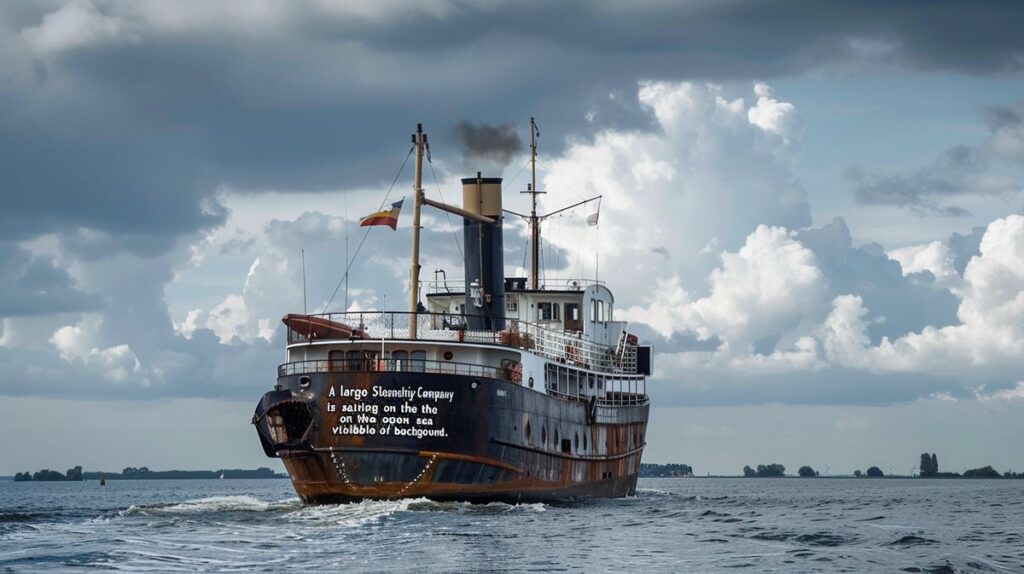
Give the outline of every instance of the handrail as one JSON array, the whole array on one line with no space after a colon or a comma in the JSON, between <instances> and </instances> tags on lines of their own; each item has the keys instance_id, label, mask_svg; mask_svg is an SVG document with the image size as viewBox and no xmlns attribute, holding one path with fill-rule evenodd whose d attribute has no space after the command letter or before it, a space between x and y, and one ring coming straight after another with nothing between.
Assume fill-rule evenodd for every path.
<instances>
[{"instance_id":1,"label":"handrail","mask_svg":"<svg viewBox=\"0 0 1024 574\"><path fill-rule=\"evenodd\" d=\"M458 362L421 359L373 359L360 358L356 359L322 359L291 362L278 365L278 377L293 375L314 373L371 372L411 372L459 375L498 379L518 384L521 383L521 375L513 369Z\"/></svg>"},{"instance_id":2,"label":"handrail","mask_svg":"<svg viewBox=\"0 0 1024 574\"><path fill-rule=\"evenodd\" d=\"M621 349L597 343L579 333L552 329L532 322L508 319L507 328L501 331L468 329L468 320L472 315L441 313L378 312L360 312L327 313L309 316L344 324L361 334L363 338L373 340L387 339L396 340L411 340L411 318L416 317L416 339L425 341L456 342L499 345L516 349L524 349L556 361L599 372L626 374L636 374L635 352L623 353ZM310 341L306 334L288 329L288 343L300 343ZM630 351L636 351L633 344Z\"/></svg>"}]
</instances>

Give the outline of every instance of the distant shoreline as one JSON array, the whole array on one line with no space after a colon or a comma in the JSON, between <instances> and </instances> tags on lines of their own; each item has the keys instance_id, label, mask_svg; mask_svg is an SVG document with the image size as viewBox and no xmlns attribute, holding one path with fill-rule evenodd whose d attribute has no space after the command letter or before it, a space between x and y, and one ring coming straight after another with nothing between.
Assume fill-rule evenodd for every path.
<instances>
[{"instance_id":1,"label":"distant shoreline","mask_svg":"<svg viewBox=\"0 0 1024 574\"><path fill-rule=\"evenodd\" d=\"M120 472L102 471L84 471L79 467L74 467L65 474L47 469L43 469L34 473L29 472L19 473L13 476L0 476L0 480L7 480L17 482L65 482L139 480L201 480L224 479L277 479L288 478L286 474L278 473L267 467L261 467L257 469L179 470L154 471L146 467L128 467Z\"/></svg>"}]
</instances>

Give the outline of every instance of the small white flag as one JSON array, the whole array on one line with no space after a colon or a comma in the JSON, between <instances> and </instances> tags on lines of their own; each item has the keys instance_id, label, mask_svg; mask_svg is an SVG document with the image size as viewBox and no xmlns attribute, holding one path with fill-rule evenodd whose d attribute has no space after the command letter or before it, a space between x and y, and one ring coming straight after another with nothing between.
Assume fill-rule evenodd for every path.
<instances>
[{"instance_id":1,"label":"small white flag","mask_svg":"<svg viewBox=\"0 0 1024 574\"><path fill-rule=\"evenodd\" d=\"M598 225L599 213L600 212L596 212L590 215L586 218L586 222L588 226L594 226Z\"/></svg>"}]
</instances>

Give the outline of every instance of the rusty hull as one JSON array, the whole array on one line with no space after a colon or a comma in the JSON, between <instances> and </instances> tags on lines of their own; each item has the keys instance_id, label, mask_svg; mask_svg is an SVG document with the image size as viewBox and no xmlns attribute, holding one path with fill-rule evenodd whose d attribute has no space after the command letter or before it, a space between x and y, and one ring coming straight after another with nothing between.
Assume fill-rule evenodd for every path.
<instances>
[{"instance_id":1,"label":"rusty hull","mask_svg":"<svg viewBox=\"0 0 1024 574\"><path fill-rule=\"evenodd\" d=\"M507 381L458 375L405 372L333 372L279 377L278 390L265 394L253 418L268 456L281 456L298 494L305 503L329 503L422 496L437 500L545 502L597 497L621 497L635 493L649 410L648 403L601 408L601 416L595 416L595 405L577 400L553 397ZM373 416L377 423L355 426L356 434L346 434L340 420L354 409L363 409L362 422ZM407 425L383 423L386 408L394 409L401 419L404 404L417 409ZM304 403L312 416L307 428L290 416L302 412L295 403ZM418 394L411 398L386 396L402 392ZM423 405L427 404L435 413L424 415ZM415 424L428 417L432 424Z\"/></svg>"}]
</instances>

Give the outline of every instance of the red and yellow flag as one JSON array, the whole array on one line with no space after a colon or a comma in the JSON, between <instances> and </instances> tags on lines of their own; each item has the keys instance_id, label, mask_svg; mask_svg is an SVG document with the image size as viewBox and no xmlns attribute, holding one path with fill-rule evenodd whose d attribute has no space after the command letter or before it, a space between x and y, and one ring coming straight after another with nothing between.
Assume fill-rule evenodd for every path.
<instances>
[{"instance_id":1,"label":"red and yellow flag","mask_svg":"<svg viewBox=\"0 0 1024 574\"><path fill-rule=\"evenodd\" d=\"M368 215L361 219L360 226L368 226L385 225L395 230L397 226L399 215L405 198L392 204L390 209L377 212Z\"/></svg>"}]
</instances>

